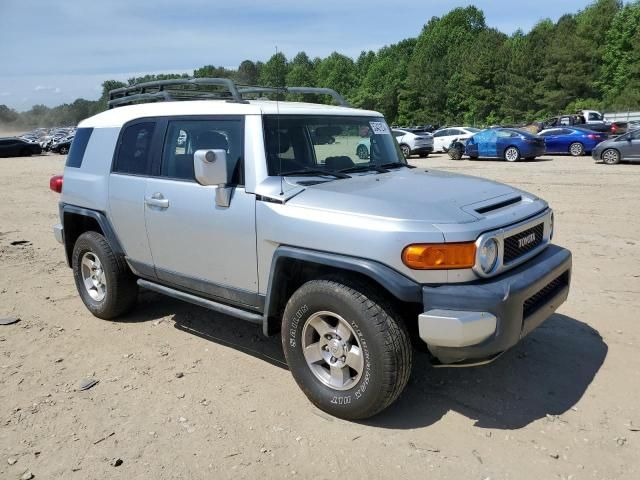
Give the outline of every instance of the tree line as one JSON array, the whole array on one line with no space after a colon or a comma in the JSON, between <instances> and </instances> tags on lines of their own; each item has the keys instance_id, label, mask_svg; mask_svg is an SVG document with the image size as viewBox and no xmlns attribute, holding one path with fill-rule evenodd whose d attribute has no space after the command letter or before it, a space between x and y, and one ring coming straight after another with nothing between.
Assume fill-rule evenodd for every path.
<instances>
[{"instance_id":1,"label":"tree line","mask_svg":"<svg viewBox=\"0 0 640 480\"><path fill-rule=\"evenodd\" d=\"M0 104L0 122L23 126L50 125L71 125L106 108L109 90L143 81L188 77L225 77L245 85L330 87L341 93L353 106L380 111L394 124L470 124L523 123L582 108L605 110L640 110L640 0L624 3L620 0L597 0L583 10L560 17L557 22L542 20L527 33L520 30L508 35L487 26L483 11L473 6L454 9L442 17L431 17L416 39L410 38L374 51L364 51L355 59L334 51L325 58L311 58L303 51L288 59L284 53L275 53L267 62L244 60L236 70L209 65L181 75L152 75L129 79L126 83L113 80L104 81L102 97L96 101L82 99L52 108L40 104L21 114ZM300 100L301 96L289 95L289 99Z\"/></svg>"}]
</instances>

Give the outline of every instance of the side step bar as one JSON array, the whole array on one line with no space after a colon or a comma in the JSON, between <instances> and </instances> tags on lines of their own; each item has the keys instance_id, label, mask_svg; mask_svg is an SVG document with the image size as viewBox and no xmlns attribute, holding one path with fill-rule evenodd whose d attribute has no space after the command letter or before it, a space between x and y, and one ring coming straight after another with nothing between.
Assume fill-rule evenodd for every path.
<instances>
[{"instance_id":1,"label":"side step bar","mask_svg":"<svg viewBox=\"0 0 640 480\"><path fill-rule=\"evenodd\" d=\"M141 287L153 291L215 311L220 313L238 318L259 325L263 325L263 315L250 312L234 307L203 298L187 293L142 279L138 279L137 284Z\"/></svg>"}]
</instances>

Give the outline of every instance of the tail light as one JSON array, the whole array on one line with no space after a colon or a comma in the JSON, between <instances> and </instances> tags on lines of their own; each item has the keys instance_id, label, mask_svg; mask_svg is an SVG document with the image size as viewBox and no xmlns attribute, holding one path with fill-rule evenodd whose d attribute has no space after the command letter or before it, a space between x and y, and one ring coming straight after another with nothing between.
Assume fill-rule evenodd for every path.
<instances>
[{"instance_id":1,"label":"tail light","mask_svg":"<svg viewBox=\"0 0 640 480\"><path fill-rule=\"evenodd\" d=\"M586 136L590 139L595 140L601 140L603 137L603 135L597 134L589 134Z\"/></svg>"},{"instance_id":2,"label":"tail light","mask_svg":"<svg viewBox=\"0 0 640 480\"><path fill-rule=\"evenodd\" d=\"M62 192L63 182L63 176L61 175L56 175L50 178L50 189L53 191L57 193L61 193Z\"/></svg>"}]
</instances>

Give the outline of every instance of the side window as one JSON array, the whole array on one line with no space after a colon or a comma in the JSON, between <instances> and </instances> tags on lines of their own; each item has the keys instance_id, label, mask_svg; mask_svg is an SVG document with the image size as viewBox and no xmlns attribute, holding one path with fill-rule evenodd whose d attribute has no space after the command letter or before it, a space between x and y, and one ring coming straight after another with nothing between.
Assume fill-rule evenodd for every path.
<instances>
[{"instance_id":1,"label":"side window","mask_svg":"<svg viewBox=\"0 0 640 480\"><path fill-rule=\"evenodd\" d=\"M152 138L155 127L155 122L145 122L131 125L127 127L122 134L115 164L113 170L114 173L120 173L138 175L144 175L150 173L151 154L150 156Z\"/></svg>"},{"instance_id":2,"label":"side window","mask_svg":"<svg viewBox=\"0 0 640 480\"><path fill-rule=\"evenodd\" d=\"M181 180L194 181L194 154L197 150L210 149L226 150L227 154L227 164L230 177L229 182L234 185L240 185L244 184L243 171L243 123L239 118L226 120L177 120L169 121L163 149L161 171L161 176Z\"/></svg>"},{"instance_id":3,"label":"side window","mask_svg":"<svg viewBox=\"0 0 640 480\"><path fill-rule=\"evenodd\" d=\"M602 119L602 118L598 113L594 112L590 112L588 115L588 120L591 121L601 121Z\"/></svg>"},{"instance_id":4,"label":"side window","mask_svg":"<svg viewBox=\"0 0 640 480\"><path fill-rule=\"evenodd\" d=\"M397 130L393 130L392 132L393 136L397 138L401 137L406 134L406 132Z\"/></svg>"},{"instance_id":5,"label":"side window","mask_svg":"<svg viewBox=\"0 0 640 480\"><path fill-rule=\"evenodd\" d=\"M93 131L93 128L78 128L71 145L67 158L66 165L68 167L80 168L83 160L84 154L88 144L91 135Z\"/></svg>"},{"instance_id":6,"label":"side window","mask_svg":"<svg viewBox=\"0 0 640 480\"><path fill-rule=\"evenodd\" d=\"M632 140L640 140L640 130L635 130L629 134L629 138Z\"/></svg>"}]
</instances>

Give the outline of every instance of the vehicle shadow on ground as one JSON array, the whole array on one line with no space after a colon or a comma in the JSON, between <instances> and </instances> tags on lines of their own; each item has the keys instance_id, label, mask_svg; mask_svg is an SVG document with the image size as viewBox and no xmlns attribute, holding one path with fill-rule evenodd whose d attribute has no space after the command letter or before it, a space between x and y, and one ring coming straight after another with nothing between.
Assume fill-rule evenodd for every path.
<instances>
[{"instance_id":1,"label":"vehicle shadow on ground","mask_svg":"<svg viewBox=\"0 0 640 480\"><path fill-rule=\"evenodd\" d=\"M397 429L417 428L433 424L451 410L455 411L475 421L475 426L483 428L506 429L519 429L547 415L561 415L575 405L582 397L603 363L608 351L608 347L598 332L584 323L563 315L555 314L519 344L490 365L470 368L431 368L426 354L417 353L414 357L414 365L411 380L404 393L397 402L384 412L365 423L372 426Z\"/></svg>"},{"instance_id":2,"label":"vehicle shadow on ground","mask_svg":"<svg viewBox=\"0 0 640 480\"><path fill-rule=\"evenodd\" d=\"M401 397L384 412L362 423L372 426L394 429L418 428L434 424L451 410L475 420L476 427L502 429L519 429L547 415L560 415L575 405L584 394L606 358L608 347L597 331L584 323L564 315L555 314L519 344L490 365L466 368L433 368L426 353L415 351L411 380ZM263 337L260 326L249 323L149 291L141 291L139 306L121 321L138 322L150 321L169 316L175 328L220 345L246 353L277 367L287 369L279 336Z\"/></svg>"},{"instance_id":3,"label":"vehicle shadow on ground","mask_svg":"<svg viewBox=\"0 0 640 480\"><path fill-rule=\"evenodd\" d=\"M140 290L137 308L119 321L132 323L152 321L169 316L177 329L215 343L246 353L280 368L288 369L284 356L279 336L264 337L261 326L244 321L169 297L145 290Z\"/></svg>"}]
</instances>

